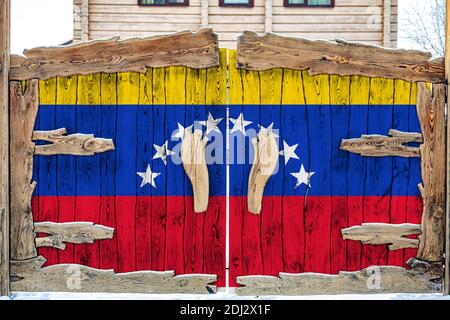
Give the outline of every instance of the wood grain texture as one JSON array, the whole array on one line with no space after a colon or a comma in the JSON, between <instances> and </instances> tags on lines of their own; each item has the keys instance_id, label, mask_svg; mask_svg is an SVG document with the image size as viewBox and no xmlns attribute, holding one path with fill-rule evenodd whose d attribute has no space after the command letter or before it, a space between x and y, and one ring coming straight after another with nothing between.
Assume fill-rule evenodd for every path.
<instances>
[{"instance_id":1,"label":"wood grain texture","mask_svg":"<svg viewBox=\"0 0 450 320\"><path fill-rule=\"evenodd\" d=\"M279 67L300 70L308 70L311 75L323 74L354 75L395 79L401 79L409 81L444 82L444 66L443 59L430 60L432 54L418 51L394 50L384 49L380 47L356 43L350 43L338 39L335 43L327 41L316 41L298 38L284 37L269 33L259 37L255 32L246 31L238 38L237 63L238 67L253 70L265 70Z\"/></svg>"},{"instance_id":2,"label":"wood grain texture","mask_svg":"<svg viewBox=\"0 0 450 320\"><path fill-rule=\"evenodd\" d=\"M192 130L186 130L184 136L181 147L181 157L184 169L192 184L194 205L194 211L198 213L206 211L208 207L209 189L209 180L208 169L206 163L206 158L205 149L207 142L207 138L203 136L202 130L195 130L193 133Z\"/></svg>"},{"instance_id":3,"label":"wood grain texture","mask_svg":"<svg viewBox=\"0 0 450 320\"><path fill-rule=\"evenodd\" d=\"M204 274L177 275L172 271L165 271L161 272L153 271L139 271L127 273L115 273L114 270L101 270L81 265L69 264L60 264L42 268L46 260L42 256L22 261L11 261L11 290L16 291L40 292L44 291L51 292L97 292L120 293L191 293L204 294L211 293L216 291L216 286L210 284L216 280L216 275Z\"/></svg>"},{"instance_id":4,"label":"wood grain texture","mask_svg":"<svg viewBox=\"0 0 450 320\"><path fill-rule=\"evenodd\" d=\"M32 181L34 144L31 140L39 103L38 80L31 80L25 92L22 91L22 83L14 81L10 83L10 128L11 132L10 143L10 158L11 192L10 190L11 201L10 210L11 228L10 232L11 246L10 254L12 259L19 260L32 258L37 256L34 240L33 221L31 206L31 199L36 183Z\"/></svg>"},{"instance_id":5,"label":"wood grain texture","mask_svg":"<svg viewBox=\"0 0 450 320\"><path fill-rule=\"evenodd\" d=\"M65 251L66 246L65 243L72 243L76 244L87 243L92 243L96 240L108 239L112 239L114 234L114 229L101 225L95 224L91 222L68 222L64 223L42 222L34 223L35 233L42 233L50 235L46 237L39 237L35 239L36 243L36 247L54 247Z\"/></svg>"},{"instance_id":6,"label":"wood grain texture","mask_svg":"<svg viewBox=\"0 0 450 320\"><path fill-rule=\"evenodd\" d=\"M419 235L421 231L420 225L410 224L400 224L396 225L380 223L364 223L360 226L355 226L341 230L343 239L348 240L360 241L364 244L380 245L381 244L389 244L388 248L391 250L395 250L407 248L417 248L420 240L408 238L405 236L415 235Z\"/></svg>"},{"instance_id":7,"label":"wood grain texture","mask_svg":"<svg viewBox=\"0 0 450 320\"><path fill-rule=\"evenodd\" d=\"M423 141L421 133L414 133L402 132L391 129L389 132L389 136L377 135L362 135L361 138L349 139L343 139L340 148L343 150L363 156L372 157L398 156L401 157L420 157L419 148L405 145L412 142L419 143Z\"/></svg>"},{"instance_id":8,"label":"wood grain texture","mask_svg":"<svg viewBox=\"0 0 450 320\"><path fill-rule=\"evenodd\" d=\"M8 123L9 117L9 84L8 80L9 76L10 60L10 0L0 0L0 8L2 8L0 15L0 296L5 295L9 295L9 149L8 145L9 141L9 127Z\"/></svg>"},{"instance_id":9,"label":"wood grain texture","mask_svg":"<svg viewBox=\"0 0 450 320\"><path fill-rule=\"evenodd\" d=\"M81 43L65 47L37 48L25 51L24 56L12 56L10 79L15 80L21 80L34 78L45 79L57 76L64 76L80 74L84 75L101 72L112 73L130 71L145 73L148 67L179 66L185 66L198 69L211 67L219 65L219 53L216 35L209 29L202 29L195 33L185 31L169 35L158 36L141 39L136 39L121 40L117 37L105 40L99 40Z\"/></svg>"},{"instance_id":10,"label":"wood grain texture","mask_svg":"<svg viewBox=\"0 0 450 320\"><path fill-rule=\"evenodd\" d=\"M423 181L419 186L422 195L424 207L422 218L422 234L419 236L420 242L417 258L421 260L433 262L443 261L445 240L445 183L446 179L445 154L445 86L441 84L433 86L431 93L425 83L418 83L417 110L421 126L423 137L423 143L420 147L422 180Z\"/></svg>"},{"instance_id":11,"label":"wood grain texture","mask_svg":"<svg viewBox=\"0 0 450 320\"><path fill-rule=\"evenodd\" d=\"M446 158L446 231L445 238L450 240L450 129L447 125L447 141L446 145L447 149ZM448 83L450 76L450 20L449 16L446 16L445 31L446 29L445 52L445 77ZM450 295L450 258L446 258L445 261L445 274L444 295ZM446 257L450 257L450 245L450 241L446 241L446 245L445 250ZM446 0L446 12L450 12L450 0ZM446 120L448 125L450 122L450 113L447 112ZM448 90L447 92L447 101L450 101Z\"/></svg>"},{"instance_id":12,"label":"wood grain texture","mask_svg":"<svg viewBox=\"0 0 450 320\"><path fill-rule=\"evenodd\" d=\"M67 128L61 128L56 130L46 131L33 131L32 141L42 140L43 141L50 142L50 144L40 145L36 146L34 151L36 155L46 155L46 156L59 154L83 156L90 156L99 153L105 152L110 150L114 150L114 144L112 139L95 138L93 134L81 134L79 133L67 135Z\"/></svg>"},{"instance_id":13,"label":"wood grain texture","mask_svg":"<svg viewBox=\"0 0 450 320\"><path fill-rule=\"evenodd\" d=\"M408 270L400 267L384 266L378 267L371 267L354 272L341 272L337 275L316 274L312 273L294 274L280 273L279 277L267 276L246 276L238 277L237 282L245 287L237 288L237 295L318 295L341 294L370 294L393 293L436 293L441 292L442 285L432 282L428 275L421 272Z\"/></svg>"}]
</instances>

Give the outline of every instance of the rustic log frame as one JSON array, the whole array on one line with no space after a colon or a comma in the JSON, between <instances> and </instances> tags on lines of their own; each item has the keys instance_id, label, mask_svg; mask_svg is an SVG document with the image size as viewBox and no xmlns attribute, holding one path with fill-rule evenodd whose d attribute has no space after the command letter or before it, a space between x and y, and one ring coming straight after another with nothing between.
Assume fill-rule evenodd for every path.
<instances>
[{"instance_id":1,"label":"rustic log frame","mask_svg":"<svg viewBox=\"0 0 450 320\"><path fill-rule=\"evenodd\" d=\"M9 229L9 136L9 83L8 83L10 63L10 0L0 0L0 8L3 8L0 12L0 296L9 295L9 252L10 248Z\"/></svg>"},{"instance_id":2,"label":"rustic log frame","mask_svg":"<svg viewBox=\"0 0 450 320\"><path fill-rule=\"evenodd\" d=\"M183 66L198 69L219 66L219 54L217 37L209 27L194 33L186 31L168 35L120 40L116 37L110 39L85 42L63 47L39 48L24 51L24 56L11 55L10 80L25 80L34 78L43 80L58 76L83 75L95 73L136 72L145 73L148 67Z\"/></svg>"},{"instance_id":3,"label":"rustic log frame","mask_svg":"<svg viewBox=\"0 0 450 320\"><path fill-rule=\"evenodd\" d=\"M417 239L405 238L409 235L421 235L421 226L414 224L397 224L397 225L381 223L364 223L360 226L355 226L341 230L342 235L344 240L349 240L360 241L364 244L371 244L376 245L385 244L389 244L389 250L395 250L409 248L418 248L419 244L419 240Z\"/></svg>"},{"instance_id":4,"label":"rustic log frame","mask_svg":"<svg viewBox=\"0 0 450 320\"><path fill-rule=\"evenodd\" d=\"M43 266L47 260L41 256L31 259L18 261L14 260L11 261L11 290L16 291L43 292L97 292L122 293L215 293L217 289L216 285L210 284L217 280L217 276L210 274L199 274L175 275L174 271L140 271L125 273L115 273L114 270L100 270L81 265L71 264L61 264L44 267Z\"/></svg>"},{"instance_id":5,"label":"rustic log frame","mask_svg":"<svg viewBox=\"0 0 450 320\"><path fill-rule=\"evenodd\" d=\"M36 247L52 247L64 250L66 248L65 243L81 244L82 243L92 243L96 240L112 239L114 234L114 229L106 226L95 224L91 222L70 222L64 223L42 222L34 223L34 228L36 233L43 233L49 235L45 237L38 237L35 239Z\"/></svg>"},{"instance_id":6,"label":"rustic log frame","mask_svg":"<svg viewBox=\"0 0 450 320\"><path fill-rule=\"evenodd\" d=\"M237 67L258 71L276 68L286 68L298 70L308 70L311 75L325 74L348 75L355 75L396 79L401 79L414 82L426 82L441 83L445 82L444 71L444 63L443 59L430 60L432 54L413 50L401 50L385 49L381 47L359 43L351 43L341 40L335 42L325 41L314 41L305 39L280 36L269 33L259 37L255 32L246 31L239 37L237 47Z\"/></svg>"}]
</instances>

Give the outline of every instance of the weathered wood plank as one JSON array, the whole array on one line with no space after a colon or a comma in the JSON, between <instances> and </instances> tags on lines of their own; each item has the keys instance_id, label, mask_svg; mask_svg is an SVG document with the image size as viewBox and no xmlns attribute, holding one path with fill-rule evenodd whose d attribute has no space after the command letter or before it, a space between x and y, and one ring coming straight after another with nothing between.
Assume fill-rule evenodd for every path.
<instances>
[{"instance_id":1,"label":"weathered wood plank","mask_svg":"<svg viewBox=\"0 0 450 320\"><path fill-rule=\"evenodd\" d=\"M381 223L364 223L360 226L355 226L341 230L343 239L348 240L360 241L364 244L371 244L376 245L385 244L389 244L389 250L395 250L407 248L417 248L420 240L407 238L405 237L409 235L418 235L421 233L421 229L420 225L410 224L397 224L397 225Z\"/></svg>"},{"instance_id":2,"label":"weathered wood plank","mask_svg":"<svg viewBox=\"0 0 450 320\"><path fill-rule=\"evenodd\" d=\"M64 223L44 222L34 223L35 232L47 234L50 236L37 238L35 239L37 247L54 247L63 250L65 249L65 243L74 243L78 244L85 243L93 243L93 240L112 239L114 234L114 229L101 225L95 224L91 222L68 222Z\"/></svg>"},{"instance_id":3,"label":"weathered wood plank","mask_svg":"<svg viewBox=\"0 0 450 320\"><path fill-rule=\"evenodd\" d=\"M411 157L420 157L419 147L406 146L405 144L413 142L420 143L423 141L421 133L415 133L403 132L392 129L389 132L389 136L377 135L362 135L361 138L349 139L343 139L340 148L346 151L368 157L383 157L388 156Z\"/></svg>"},{"instance_id":4,"label":"weathered wood plank","mask_svg":"<svg viewBox=\"0 0 450 320\"><path fill-rule=\"evenodd\" d=\"M430 60L432 54L418 51L392 50L370 45L355 43L350 43L338 39L335 43L327 41L314 41L305 39L285 37L272 34L260 36L253 32L246 31L238 38L238 52L237 63L238 67L253 70L263 70L280 67L301 70L309 69L310 75L325 74L350 75L359 75L373 77L379 77L395 79L402 79L407 81L444 82L444 64L442 59Z\"/></svg>"},{"instance_id":5,"label":"weathered wood plank","mask_svg":"<svg viewBox=\"0 0 450 320\"><path fill-rule=\"evenodd\" d=\"M65 135L67 132L66 127L49 131L33 131L32 141L41 140L52 143L48 144L35 146L34 151L35 155L47 155L45 156L63 154L67 155L90 156L99 153L105 152L110 150L114 150L114 144L111 139L95 138L93 134L84 134L76 133L78 134Z\"/></svg>"},{"instance_id":6,"label":"weathered wood plank","mask_svg":"<svg viewBox=\"0 0 450 320\"><path fill-rule=\"evenodd\" d=\"M446 89L444 84L433 85L432 92L427 88L426 83L418 83L417 111L423 136L423 143L420 147L422 180L423 181L419 186L422 195L424 206L422 218L422 233L419 237L420 243L417 258L421 260L432 262L443 261L445 238L445 184L446 180L445 153L445 99Z\"/></svg>"},{"instance_id":7,"label":"weathered wood plank","mask_svg":"<svg viewBox=\"0 0 450 320\"><path fill-rule=\"evenodd\" d=\"M14 81L10 83L10 128L11 132L10 143L10 165L11 186L10 195L11 199L10 210L10 234L11 248L10 252L12 260L20 260L32 258L37 256L34 240L35 235L33 229L33 219L31 205L31 199L36 183L32 181L34 144L31 140L39 103L38 92L38 80L31 80L25 93L22 92L22 83Z\"/></svg>"},{"instance_id":8,"label":"weathered wood plank","mask_svg":"<svg viewBox=\"0 0 450 320\"><path fill-rule=\"evenodd\" d=\"M42 256L22 261L11 261L11 290L16 291L41 292L97 292L120 293L197 293L204 294L216 292L216 286L210 284L216 280L218 276L211 274L203 274L175 275L173 271L139 271L127 273L115 273L114 270L100 270L81 265L71 264L60 264L42 268L43 264L47 261Z\"/></svg>"},{"instance_id":9,"label":"weathered wood plank","mask_svg":"<svg viewBox=\"0 0 450 320\"><path fill-rule=\"evenodd\" d=\"M26 57L13 55L11 58L10 80L21 80L34 78L45 79L57 76L65 76L79 74L83 75L102 72L110 73L130 71L145 73L148 67L177 66L185 66L200 69L219 65L219 55L217 37L210 29L202 29L195 33L185 31L169 35L150 37L141 39L137 38L120 41L118 37L105 40L86 42L64 47L42 48L37 48L23 52Z\"/></svg>"},{"instance_id":10,"label":"weathered wood plank","mask_svg":"<svg viewBox=\"0 0 450 320\"><path fill-rule=\"evenodd\" d=\"M434 293L441 292L442 285L432 282L428 275L418 271L408 270L400 267L388 266L376 266L354 272L341 272L337 275L332 275L308 273L296 274L280 273L279 277L267 276L242 276L237 278L237 283L243 285L244 287L237 288L237 295L314 295L337 294L369 294L392 293Z\"/></svg>"},{"instance_id":11,"label":"weathered wood plank","mask_svg":"<svg viewBox=\"0 0 450 320\"><path fill-rule=\"evenodd\" d=\"M9 82L8 82L10 63L10 0L0 0L0 8L2 8L0 15L0 296L5 295L9 295L9 150L8 146L9 140L9 126L8 122L9 118Z\"/></svg>"}]
</instances>

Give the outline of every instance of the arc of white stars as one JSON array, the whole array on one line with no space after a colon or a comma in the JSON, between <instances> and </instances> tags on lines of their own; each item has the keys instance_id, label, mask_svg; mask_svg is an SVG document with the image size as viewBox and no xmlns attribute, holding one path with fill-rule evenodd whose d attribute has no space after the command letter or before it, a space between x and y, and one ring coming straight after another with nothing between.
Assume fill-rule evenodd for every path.
<instances>
[{"instance_id":1,"label":"arc of white stars","mask_svg":"<svg viewBox=\"0 0 450 320\"><path fill-rule=\"evenodd\" d=\"M162 173L152 172L150 165L148 164L147 168L145 172L137 172L137 176L138 174L142 179L141 185L140 186L141 188L148 184L152 185L155 189L156 188L155 179L157 177Z\"/></svg>"},{"instance_id":2,"label":"arc of white stars","mask_svg":"<svg viewBox=\"0 0 450 320\"><path fill-rule=\"evenodd\" d=\"M165 142L163 145L159 146L155 144L153 145L156 151L152 159L156 159L161 158L165 165L167 165L167 157L175 154L176 153L168 149L168 141L165 141Z\"/></svg>"},{"instance_id":3,"label":"arc of white stars","mask_svg":"<svg viewBox=\"0 0 450 320\"><path fill-rule=\"evenodd\" d=\"M254 122L248 121L247 122L244 118L243 113L240 113L238 117L239 118L233 119L235 118L230 118L230 120L233 124L234 125L231 131L231 133L238 132L236 131L240 131L245 135L246 135L245 130L246 132L246 126L247 126L253 123Z\"/></svg>"},{"instance_id":4,"label":"arc of white stars","mask_svg":"<svg viewBox=\"0 0 450 320\"><path fill-rule=\"evenodd\" d=\"M289 146L287 142L283 140L283 150L280 151L280 155L284 156L284 160L285 164L286 165L291 158L299 160L299 158L295 152L298 146L298 144L292 145L294 146Z\"/></svg>"},{"instance_id":5,"label":"arc of white stars","mask_svg":"<svg viewBox=\"0 0 450 320\"><path fill-rule=\"evenodd\" d=\"M224 118L220 118L214 119L214 117L210 114L212 113L208 113L208 119L205 121L199 121L199 125L200 124L207 127L206 128L205 136L209 134L212 131L216 131L220 133L221 133L220 128L219 130L218 125L223 119Z\"/></svg>"},{"instance_id":6,"label":"arc of white stars","mask_svg":"<svg viewBox=\"0 0 450 320\"><path fill-rule=\"evenodd\" d=\"M295 173L289 173L297 179L295 188L297 188L303 184L311 188L310 179L315 173L316 172L309 172L305 171L304 166L303 164L302 164L299 172Z\"/></svg>"},{"instance_id":7,"label":"arc of white stars","mask_svg":"<svg viewBox=\"0 0 450 320\"><path fill-rule=\"evenodd\" d=\"M186 127L186 128L178 122L178 128L172 136L173 139L180 139L182 140L184 138L186 130L187 131L192 131L192 129L193 125Z\"/></svg>"}]
</instances>

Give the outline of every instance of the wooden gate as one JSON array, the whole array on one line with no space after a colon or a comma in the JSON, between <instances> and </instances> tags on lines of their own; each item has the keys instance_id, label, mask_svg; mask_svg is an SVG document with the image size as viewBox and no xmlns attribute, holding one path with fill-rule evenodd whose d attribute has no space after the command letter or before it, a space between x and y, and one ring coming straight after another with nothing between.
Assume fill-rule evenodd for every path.
<instances>
[{"instance_id":1,"label":"wooden gate","mask_svg":"<svg viewBox=\"0 0 450 320\"><path fill-rule=\"evenodd\" d=\"M425 53L396 51L362 45L301 40L268 35L261 37L247 31L239 40L238 51L218 49L216 37L209 28L194 34L187 32L167 36L121 41L116 39L78 44L67 48L38 48L26 52L26 57L12 57L10 77L11 179L11 290L20 291L157 292L211 293L226 285L226 275L229 269L229 283L240 294L308 294L403 292L440 292L443 272L445 161L445 110L442 60L431 61Z\"/></svg>"}]
</instances>

